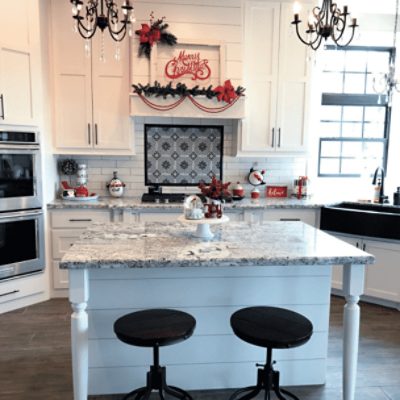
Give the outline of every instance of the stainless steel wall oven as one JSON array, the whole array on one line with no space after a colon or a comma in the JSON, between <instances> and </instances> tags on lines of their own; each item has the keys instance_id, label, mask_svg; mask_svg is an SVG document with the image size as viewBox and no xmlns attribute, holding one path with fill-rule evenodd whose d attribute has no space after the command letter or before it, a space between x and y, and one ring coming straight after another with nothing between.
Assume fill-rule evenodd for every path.
<instances>
[{"instance_id":1,"label":"stainless steel wall oven","mask_svg":"<svg viewBox=\"0 0 400 400\"><path fill-rule=\"evenodd\" d=\"M39 209L37 210L30 210L4 213L0 213L0 280L43 270L45 262L44 255L44 244L43 240L44 236L43 211Z\"/></svg>"},{"instance_id":2,"label":"stainless steel wall oven","mask_svg":"<svg viewBox=\"0 0 400 400\"><path fill-rule=\"evenodd\" d=\"M41 177L40 170L40 149L37 132L4 131L0 131L0 212L11 210L17 210L38 208L42 207Z\"/></svg>"},{"instance_id":3,"label":"stainless steel wall oven","mask_svg":"<svg viewBox=\"0 0 400 400\"><path fill-rule=\"evenodd\" d=\"M43 270L45 265L44 248L44 234L42 202L40 145L37 131L16 131L0 130L0 280L36 272Z\"/></svg>"}]
</instances>

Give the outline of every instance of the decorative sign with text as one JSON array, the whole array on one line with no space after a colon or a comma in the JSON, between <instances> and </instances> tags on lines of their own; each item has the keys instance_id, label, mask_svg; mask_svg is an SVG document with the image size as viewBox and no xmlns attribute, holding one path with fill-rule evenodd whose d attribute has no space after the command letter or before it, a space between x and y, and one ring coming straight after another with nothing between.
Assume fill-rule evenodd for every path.
<instances>
[{"instance_id":1,"label":"decorative sign with text","mask_svg":"<svg viewBox=\"0 0 400 400\"><path fill-rule=\"evenodd\" d=\"M165 67L165 74L168 78L173 79L177 79L182 77L186 75L189 75L193 81L200 80L207 80L211 74L211 70L208 64L210 62L206 59L201 59L200 52L192 53L188 53L187 54L185 50L181 50L179 55L168 61Z\"/></svg>"},{"instance_id":2,"label":"decorative sign with text","mask_svg":"<svg viewBox=\"0 0 400 400\"><path fill-rule=\"evenodd\" d=\"M280 198L284 198L287 197L288 190L287 186L267 186L266 189L266 197Z\"/></svg>"}]
</instances>

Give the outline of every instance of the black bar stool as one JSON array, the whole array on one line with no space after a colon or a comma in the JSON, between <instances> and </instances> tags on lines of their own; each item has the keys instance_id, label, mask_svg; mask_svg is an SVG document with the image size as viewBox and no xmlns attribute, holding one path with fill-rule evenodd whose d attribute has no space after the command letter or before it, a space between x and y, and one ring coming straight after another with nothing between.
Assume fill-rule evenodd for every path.
<instances>
[{"instance_id":1,"label":"black bar stool","mask_svg":"<svg viewBox=\"0 0 400 400\"><path fill-rule=\"evenodd\" d=\"M132 391L123 397L124 400L134 396L135 400L148 400L153 390L157 390L161 399L164 400L164 394L184 400L192 400L192 397L185 391L179 388L172 386L168 386L166 382L166 368L159 365L159 347L174 344L188 339L193 333L196 323L195 319L189 314L181 311L170 309L149 309L128 314L118 319L114 324L114 331L119 340L130 345L145 347L153 347L153 364L147 374L147 382L146 386Z\"/></svg>"},{"instance_id":2,"label":"black bar stool","mask_svg":"<svg viewBox=\"0 0 400 400\"><path fill-rule=\"evenodd\" d=\"M261 390L265 390L265 400L270 400L271 396L271 391L274 391L279 400L284 400L288 399L284 395L291 397L292 399L299 400L295 395L279 387L279 371L275 371L273 367L274 362L272 359L272 349L282 349L300 346L308 341L312 335L313 331L313 325L307 318L295 312L281 308L271 307L260 306L256 307L250 307L239 310L231 316L231 326L236 336L248 343L258 346L267 348L266 364L255 364L258 367L257 382L255 386L251 386L238 390L232 394L229 400L248 400L253 398L259 394Z\"/></svg>"}]
</instances>

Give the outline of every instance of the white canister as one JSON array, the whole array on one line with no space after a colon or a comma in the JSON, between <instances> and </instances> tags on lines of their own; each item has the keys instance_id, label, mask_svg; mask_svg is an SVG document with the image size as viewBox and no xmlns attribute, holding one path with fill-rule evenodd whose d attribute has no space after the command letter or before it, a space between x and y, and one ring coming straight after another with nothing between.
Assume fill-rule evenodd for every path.
<instances>
[{"instance_id":1,"label":"white canister","mask_svg":"<svg viewBox=\"0 0 400 400\"><path fill-rule=\"evenodd\" d=\"M77 175L76 173L77 178L76 182L78 186L86 186L88 182L88 179L87 168L86 164L79 164L78 166Z\"/></svg>"}]
</instances>

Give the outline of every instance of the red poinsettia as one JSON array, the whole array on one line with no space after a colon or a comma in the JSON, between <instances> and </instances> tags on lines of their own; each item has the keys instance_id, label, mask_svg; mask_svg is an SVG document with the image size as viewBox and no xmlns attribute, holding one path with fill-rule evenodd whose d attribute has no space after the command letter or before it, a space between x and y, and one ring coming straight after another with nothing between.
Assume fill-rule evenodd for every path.
<instances>
[{"instance_id":1,"label":"red poinsettia","mask_svg":"<svg viewBox=\"0 0 400 400\"><path fill-rule=\"evenodd\" d=\"M139 36L140 43L149 43L151 47L152 45L161 40L161 31L157 27L151 26L151 27L147 24L142 24L142 28L134 32Z\"/></svg>"},{"instance_id":2,"label":"red poinsettia","mask_svg":"<svg viewBox=\"0 0 400 400\"><path fill-rule=\"evenodd\" d=\"M199 188L204 196L208 197L212 199L218 199L222 200L223 199L230 198L231 194L228 188L231 183L232 182L224 183L219 180L218 181L214 175L210 184L210 185L207 186L206 184L202 183L199 184Z\"/></svg>"},{"instance_id":3,"label":"red poinsettia","mask_svg":"<svg viewBox=\"0 0 400 400\"><path fill-rule=\"evenodd\" d=\"M223 101L230 104L234 99L238 97L238 95L235 90L230 80L226 80L228 81L225 81L224 86L219 86L214 89L214 92L217 93L217 97L218 101Z\"/></svg>"}]
</instances>

